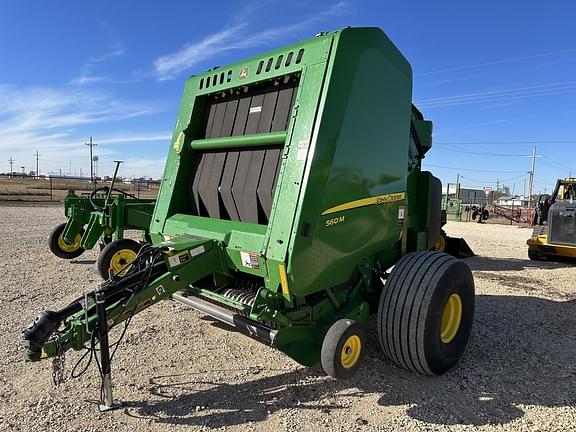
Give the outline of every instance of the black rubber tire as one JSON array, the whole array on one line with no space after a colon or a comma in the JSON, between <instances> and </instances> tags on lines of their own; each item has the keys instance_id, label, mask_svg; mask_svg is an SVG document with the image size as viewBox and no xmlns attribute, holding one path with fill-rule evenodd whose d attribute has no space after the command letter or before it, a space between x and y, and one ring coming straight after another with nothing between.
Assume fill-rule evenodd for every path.
<instances>
[{"instance_id":1,"label":"black rubber tire","mask_svg":"<svg viewBox=\"0 0 576 432\"><path fill-rule=\"evenodd\" d=\"M427 251L410 253L399 260L388 277L380 298L377 324L379 341L382 349L387 357L403 368L427 375L440 375L458 362L465 350L472 327L475 303L474 282L470 269L464 262L444 253ZM453 338L447 344L441 340L441 323L445 305L452 294L458 294L461 300L462 310L460 324Z\"/></svg>"},{"instance_id":2,"label":"black rubber tire","mask_svg":"<svg viewBox=\"0 0 576 432\"><path fill-rule=\"evenodd\" d=\"M141 247L140 243L130 239L118 239L107 244L102 250L97 261L97 271L104 280L108 280L110 264L113 257L119 251L127 249L132 251L137 254Z\"/></svg>"},{"instance_id":3,"label":"black rubber tire","mask_svg":"<svg viewBox=\"0 0 576 432\"><path fill-rule=\"evenodd\" d=\"M337 379L346 379L352 377L357 371L361 365L365 353L366 339L365 332L362 326L353 320L347 319L340 319L331 326L325 336L322 344L321 353L321 363L323 368L327 375ZM346 341L350 336L357 336L360 340L360 350L358 358L354 364L350 367L346 367L342 364L341 355L343 349Z\"/></svg>"},{"instance_id":4,"label":"black rubber tire","mask_svg":"<svg viewBox=\"0 0 576 432\"><path fill-rule=\"evenodd\" d=\"M81 247L73 251L66 251L61 248L58 241L62 235L65 228L66 222L55 227L49 235L48 240L48 245L51 252L55 255L60 258L67 259L72 259L76 258L82 254L86 250ZM81 234L84 233L82 229Z\"/></svg>"},{"instance_id":5,"label":"black rubber tire","mask_svg":"<svg viewBox=\"0 0 576 432\"><path fill-rule=\"evenodd\" d=\"M542 261L546 260L546 256L536 251L529 249L528 250L528 256L530 260L541 261Z\"/></svg>"}]
</instances>

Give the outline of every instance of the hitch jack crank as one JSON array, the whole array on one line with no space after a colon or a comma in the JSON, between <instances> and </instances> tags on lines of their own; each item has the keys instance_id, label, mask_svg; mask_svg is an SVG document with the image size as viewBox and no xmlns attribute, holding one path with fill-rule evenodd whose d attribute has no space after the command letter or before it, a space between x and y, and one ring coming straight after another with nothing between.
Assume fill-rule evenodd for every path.
<instances>
[{"instance_id":1,"label":"hitch jack crank","mask_svg":"<svg viewBox=\"0 0 576 432\"><path fill-rule=\"evenodd\" d=\"M122 403L113 401L111 374L111 363L109 347L108 331L107 318L106 320L105 291L99 283L98 287L95 291L95 296L96 310L98 321L98 335L102 373L102 385L99 408L100 412L104 412L116 409L121 407Z\"/></svg>"}]
</instances>

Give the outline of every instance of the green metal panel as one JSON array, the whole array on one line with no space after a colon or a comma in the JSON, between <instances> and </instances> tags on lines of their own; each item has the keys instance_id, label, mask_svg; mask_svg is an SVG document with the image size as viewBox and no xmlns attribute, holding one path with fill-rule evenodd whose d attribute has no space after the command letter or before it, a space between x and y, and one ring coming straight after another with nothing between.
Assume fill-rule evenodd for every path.
<instances>
[{"instance_id":1,"label":"green metal panel","mask_svg":"<svg viewBox=\"0 0 576 432\"><path fill-rule=\"evenodd\" d=\"M345 29L339 34L335 44L326 94L321 104L322 113L317 122L317 133L312 142L313 152L308 156L309 166L306 171L304 195L300 201L299 222L292 233L289 273L293 293L300 296L347 282L361 259L399 241L401 228L398 224L399 206L407 202L398 195L406 191L406 173L411 103L411 71L407 62L381 31L375 29L351 30ZM396 200L387 203L384 197L381 204L367 205L327 214L321 213L333 207L363 199L390 195ZM300 234L304 224L310 224L311 233L307 238Z\"/></svg>"}]
</instances>

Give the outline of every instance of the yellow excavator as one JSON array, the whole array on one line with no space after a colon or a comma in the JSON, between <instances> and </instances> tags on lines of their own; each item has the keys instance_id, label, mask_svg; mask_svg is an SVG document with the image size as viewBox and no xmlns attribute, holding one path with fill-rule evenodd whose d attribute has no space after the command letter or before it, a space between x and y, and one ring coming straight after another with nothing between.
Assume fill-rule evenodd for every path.
<instances>
[{"instance_id":1,"label":"yellow excavator","mask_svg":"<svg viewBox=\"0 0 576 432\"><path fill-rule=\"evenodd\" d=\"M534 220L534 228L531 238L527 240L528 250L528 257L532 260L559 260L563 258L576 258L576 178L566 178L557 180L556 186L551 196L541 196L537 205Z\"/></svg>"}]
</instances>

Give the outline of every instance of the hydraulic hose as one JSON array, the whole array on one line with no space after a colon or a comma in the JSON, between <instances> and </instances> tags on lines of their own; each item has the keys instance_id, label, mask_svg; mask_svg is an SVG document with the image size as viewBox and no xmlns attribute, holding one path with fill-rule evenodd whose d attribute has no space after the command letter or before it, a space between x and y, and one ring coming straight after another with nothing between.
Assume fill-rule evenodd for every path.
<instances>
[{"instance_id":1,"label":"hydraulic hose","mask_svg":"<svg viewBox=\"0 0 576 432\"><path fill-rule=\"evenodd\" d=\"M104 186L95 189L91 192L89 197L89 201L94 208L100 211L105 211L104 207L101 207L95 204L94 200L96 195L101 192L107 194L110 190L114 192L116 192L134 199L139 199L134 195L116 188L111 188L108 186Z\"/></svg>"}]
</instances>

